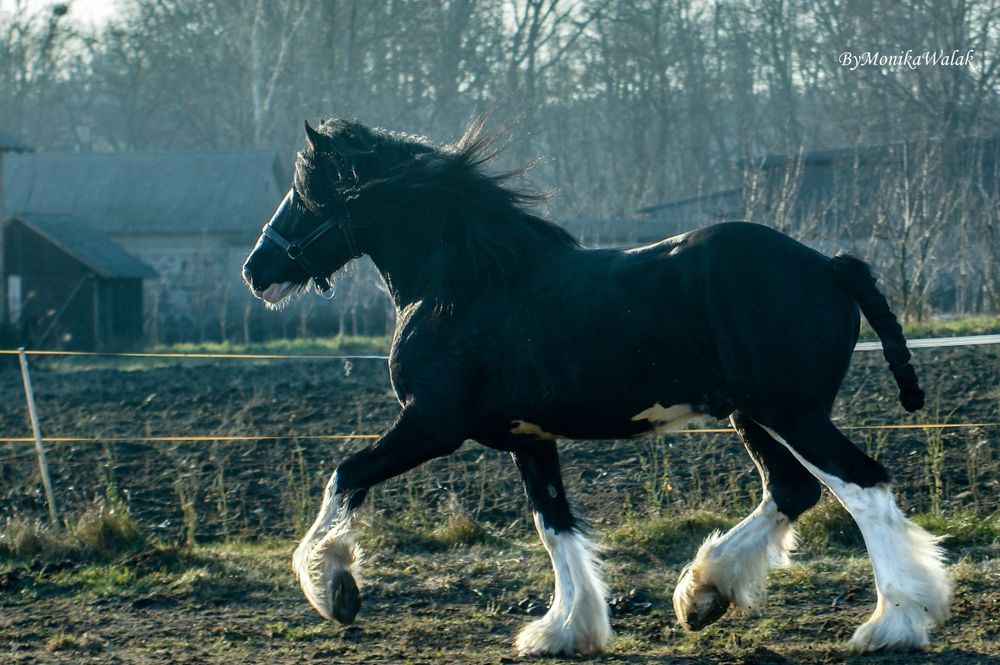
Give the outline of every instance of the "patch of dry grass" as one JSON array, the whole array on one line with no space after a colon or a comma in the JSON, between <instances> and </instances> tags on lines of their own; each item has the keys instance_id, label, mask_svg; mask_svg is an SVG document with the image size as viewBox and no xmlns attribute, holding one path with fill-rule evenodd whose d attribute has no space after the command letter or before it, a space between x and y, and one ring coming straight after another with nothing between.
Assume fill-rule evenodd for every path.
<instances>
[{"instance_id":1,"label":"patch of dry grass","mask_svg":"<svg viewBox=\"0 0 1000 665\"><path fill-rule=\"evenodd\" d=\"M58 532L45 522L20 518L9 518L0 530L0 558L16 562L40 561L104 561L140 549L148 543L137 523L133 520L124 506L103 500L96 502L74 521L67 524Z\"/></svg>"}]
</instances>

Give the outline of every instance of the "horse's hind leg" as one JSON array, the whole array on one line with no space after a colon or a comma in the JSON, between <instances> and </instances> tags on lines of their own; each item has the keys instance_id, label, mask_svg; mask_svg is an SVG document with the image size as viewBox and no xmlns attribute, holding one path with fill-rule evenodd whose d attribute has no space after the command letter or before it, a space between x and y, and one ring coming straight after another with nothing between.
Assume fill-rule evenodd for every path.
<instances>
[{"instance_id":1,"label":"horse's hind leg","mask_svg":"<svg viewBox=\"0 0 1000 665\"><path fill-rule=\"evenodd\" d=\"M535 441L512 453L519 470L533 512L536 528L552 562L556 584L552 604L544 616L525 627L516 639L519 655L591 654L603 651L612 636L606 599L607 590L600 576L599 565L590 542L581 532L581 525L570 509L562 482L556 445L550 441Z\"/></svg>"},{"instance_id":2,"label":"horse's hind leg","mask_svg":"<svg viewBox=\"0 0 1000 665\"><path fill-rule=\"evenodd\" d=\"M947 619L952 588L944 563L944 551L938 546L939 539L905 518L893 499L886 470L859 450L824 416L817 416L786 427L777 427L774 435L792 451L805 467L827 486L855 519L864 538L873 566L877 590L877 604L873 615L857 629L849 643L851 651L862 652L883 649L921 648L927 645L929 629Z\"/></svg>"},{"instance_id":3,"label":"horse's hind leg","mask_svg":"<svg viewBox=\"0 0 1000 665\"><path fill-rule=\"evenodd\" d=\"M795 540L792 522L819 499L821 491L819 484L788 450L775 440L762 428L743 414L736 412L731 417L731 421L744 443L760 474L763 487L761 502L747 518L725 533L716 532L709 536L699 549L694 560L683 570L673 596L673 605L679 622L688 630L697 630L721 618L732 603L745 610L760 610L766 599L766 574L770 566L786 563Z\"/></svg>"}]
</instances>

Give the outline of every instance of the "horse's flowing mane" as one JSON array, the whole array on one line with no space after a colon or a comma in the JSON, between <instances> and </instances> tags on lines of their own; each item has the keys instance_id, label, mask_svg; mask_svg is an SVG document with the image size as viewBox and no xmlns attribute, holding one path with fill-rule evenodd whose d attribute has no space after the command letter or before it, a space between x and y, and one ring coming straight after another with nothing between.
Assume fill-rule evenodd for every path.
<instances>
[{"instance_id":1,"label":"horse's flowing mane","mask_svg":"<svg viewBox=\"0 0 1000 665\"><path fill-rule=\"evenodd\" d=\"M487 169L509 145L507 130L486 132L488 113L472 121L458 142L438 147L422 137L370 128L357 121L326 119L318 127L321 143L300 153L296 166L296 186L311 207L323 208L322 201L339 200L352 211L352 218L376 233L391 233L402 225L419 225L419 234L434 241L432 254L413 257L427 266L425 294L439 306L449 308L468 300L488 286L506 282L533 262L543 260L550 252L580 246L564 228L541 217L532 210L549 196L524 185L524 175L531 165L496 173ZM335 188L335 198L317 189L320 182Z\"/></svg>"}]
</instances>

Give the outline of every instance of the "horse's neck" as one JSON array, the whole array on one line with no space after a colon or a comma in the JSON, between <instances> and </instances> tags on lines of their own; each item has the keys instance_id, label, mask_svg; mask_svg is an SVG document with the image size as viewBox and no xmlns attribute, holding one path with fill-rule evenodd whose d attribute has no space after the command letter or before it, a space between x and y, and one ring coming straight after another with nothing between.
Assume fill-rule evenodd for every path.
<instances>
[{"instance_id":1,"label":"horse's neck","mask_svg":"<svg viewBox=\"0 0 1000 665\"><path fill-rule=\"evenodd\" d=\"M426 233L402 233L389 236L368 251L369 255L379 270L398 311L414 303L456 294L439 292L441 286L450 276L443 271L453 271L456 266L449 266L446 262L456 260L454 254L446 255L442 239L434 233L432 224L422 228ZM525 225L523 229L524 237L511 237L512 261L518 265L494 265L489 268L494 276L510 273L522 274L541 258L571 251L575 248ZM477 275L474 268L469 267L463 281L475 291L484 282L481 274ZM464 246L462 251L475 252L478 248L474 246ZM458 285L447 285L452 289ZM420 227L410 226L408 230Z\"/></svg>"},{"instance_id":2,"label":"horse's neck","mask_svg":"<svg viewBox=\"0 0 1000 665\"><path fill-rule=\"evenodd\" d=\"M424 291L428 280L428 264L434 249L429 241L409 240L402 240L381 247L373 248L369 255L379 271L398 312L411 304L423 299L426 295Z\"/></svg>"},{"instance_id":3,"label":"horse's neck","mask_svg":"<svg viewBox=\"0 0 1000 665\"><path fill-rule=\"evenodd\" d=\"M383 281L396 309L397 313L423 298L421 291L417 286L417 280L408 277L405 271L386 269L376 263Z\"/></svg>"}]
</instances>

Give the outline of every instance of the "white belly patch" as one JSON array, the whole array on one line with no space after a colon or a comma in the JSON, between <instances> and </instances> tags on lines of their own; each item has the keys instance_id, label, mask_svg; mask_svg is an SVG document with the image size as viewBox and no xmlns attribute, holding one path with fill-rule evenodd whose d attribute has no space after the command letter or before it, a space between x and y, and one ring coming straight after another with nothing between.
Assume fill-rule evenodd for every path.
<instances>
[{"instance_id":1,"label":"white belly patch","mask_svg":"<svg viewBox=\"0 0 1000 665\"><path fill-rule=\"evenodd\" d=\"M522 420L514 420L510 432L517 435L528 436L538 439L547 440L555 440L560 438L559 435L550 433L543 430L539 425Z\"/></svg>"},{"instance_id":2,"label":"white belly patch","mask_svg":"<svg viewBox=\"0 0 1000 665\"><path fill-rule=\"evenodd\" d=\"M704 414L694 411L690 404L681 404L664 407L659 402L640 412L631 418L632 422L645 420L649 422L652 430L658 433L663 432L675 431L694 418L704 417Z\"/></svg>"}]
</instances>

